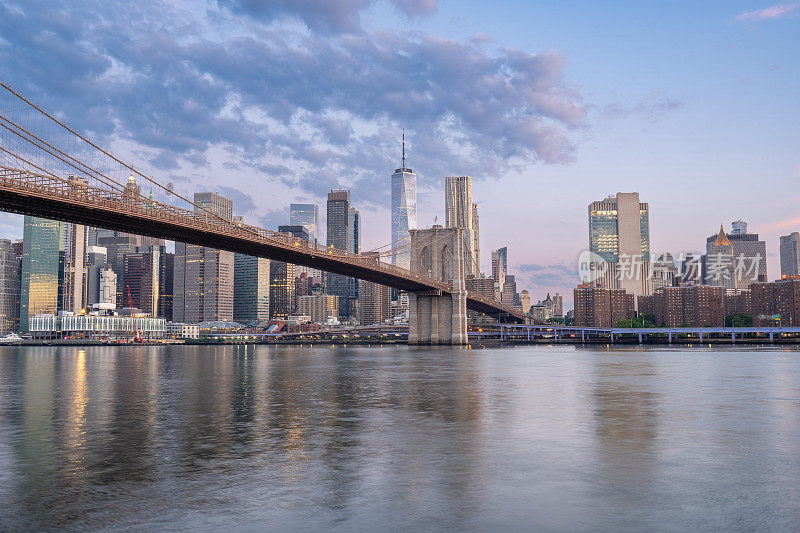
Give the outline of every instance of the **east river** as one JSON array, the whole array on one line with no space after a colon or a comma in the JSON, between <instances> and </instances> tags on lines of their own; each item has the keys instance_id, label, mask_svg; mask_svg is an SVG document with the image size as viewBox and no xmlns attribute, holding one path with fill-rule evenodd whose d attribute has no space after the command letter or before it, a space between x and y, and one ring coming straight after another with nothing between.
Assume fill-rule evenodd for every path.
<instances>
[{"instance_id":1,"label":"east river","mask_svg":"<svg viewBox=\"0 0 800 533\"><path fill-rule=\"evenodd\" d=\"M795 348L714 347L593 348L544 346L482 349L416 349L403 346L37 347L0 347L0 531L36 530L419 531L454 530L485 531L800 531L800 352Z\"/></svg>"}]
</instances>

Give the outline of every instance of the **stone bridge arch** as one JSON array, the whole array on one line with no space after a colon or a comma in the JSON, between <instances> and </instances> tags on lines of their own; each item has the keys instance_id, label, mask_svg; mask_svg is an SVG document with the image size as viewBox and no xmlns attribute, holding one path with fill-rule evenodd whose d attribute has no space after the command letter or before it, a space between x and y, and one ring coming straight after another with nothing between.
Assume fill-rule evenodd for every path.
<instances>
[{"instance_id":1,"label":"stone bridge arch","mask_svg":"<svg viewBox=\"0 0 800 533\"><path fill-rule=\"evenodd\" d=\"M463 228L444 228L438 225L428 229L411 229L411 266L415 271L452 285L452 291L428 291L409 294L409 344L467 344L467 325L465 272L463 242Z\"/></svg>"}]
</instances>

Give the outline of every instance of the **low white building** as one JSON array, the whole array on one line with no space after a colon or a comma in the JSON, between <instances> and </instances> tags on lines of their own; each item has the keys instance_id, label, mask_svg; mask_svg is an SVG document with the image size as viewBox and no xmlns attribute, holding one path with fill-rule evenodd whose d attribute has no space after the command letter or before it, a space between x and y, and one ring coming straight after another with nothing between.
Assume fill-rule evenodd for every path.
<instances>
[{"instance_id":1,"label":"low white building","mask_svg":"<svg viewBox=\"0 0 800 533\"><path fill-rule=\"evenodd\" d=\"M167 337L175 339L198 339L200 335L200 328L199 324L169 323L166 325Z\"/></svg>"},{"instance_id":2,"label":"low white building","mask_svg":"<svg viewBox=\"0 0 800 533\"><path fill-rule=\"evenodd\" d=\"M164 338L166 331L166 320L162 318L120 316L114 315L74 314L62 313L58 316L52 315L36 315L29 319L29 332L34 339L58 339L62 338L85 339L129 339L134 337L136 332L144 339L159 339Z\"/></svg>"}]
</instances>

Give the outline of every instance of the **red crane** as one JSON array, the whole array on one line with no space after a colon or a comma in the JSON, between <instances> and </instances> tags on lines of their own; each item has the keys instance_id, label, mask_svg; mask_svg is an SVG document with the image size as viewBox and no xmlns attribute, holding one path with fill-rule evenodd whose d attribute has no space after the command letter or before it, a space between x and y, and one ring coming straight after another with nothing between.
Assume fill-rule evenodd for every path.
<instances>
[{"instance_id":1,"label":"red crane","mask_svg":"<svg viewBox=\"0 0 800 533\"><path fill-rule=\"evenodd\" d=\"M131 294L129 285L126 285L128 300L129 307L131 312L131 316L133 323L134 331L135 335L134 340L136 342L142 342L142 338L139 333L136 323L135 317L133 313L133 306Z\"/></svg>"}]
</instances>

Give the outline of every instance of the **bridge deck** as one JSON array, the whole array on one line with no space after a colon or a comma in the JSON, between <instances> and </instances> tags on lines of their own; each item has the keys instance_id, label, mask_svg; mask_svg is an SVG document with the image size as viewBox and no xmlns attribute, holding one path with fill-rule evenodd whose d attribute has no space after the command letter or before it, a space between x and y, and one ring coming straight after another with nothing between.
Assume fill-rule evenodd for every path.
<instances>
[{"instance_id":1,"label":"bridge deck","mask_svg":"<svg viewBox=\"0 0 800 533\"><path fill-rule=\"evenodd\" d=\"M144 198L90 185L78 179L68 180L8 167L0 166L0 210L138 234L278 260L357 278L412 292L435 290L452 292L452 285L372 258L346 252L257 227L227 220L205 212L188 210ZM489 315L504 316L516 321L525 321L524 315L497 302L469 291L467 301L467 308Z\"/></svg>"}]
</instances>

